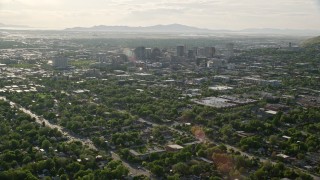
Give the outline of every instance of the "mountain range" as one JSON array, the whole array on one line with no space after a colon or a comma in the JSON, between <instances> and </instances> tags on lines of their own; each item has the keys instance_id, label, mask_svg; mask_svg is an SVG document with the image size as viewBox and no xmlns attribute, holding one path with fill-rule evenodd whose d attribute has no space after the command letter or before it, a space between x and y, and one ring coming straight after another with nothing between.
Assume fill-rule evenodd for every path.
<instances>
[{"instance_id":1,"label":"mountain range","mask_svg":"<svg viewBox=\"0 0 320 180\"><path fill-rule=\"evenodd\" d=\"M221 29L215 30L203 28L194 27L180 24L169 24L167 25L141 26L134 27L130 26L114 26L100 25L89 27L75 27L63 29L62 31L68 31L73 32L71 31L90 32L105 32L128 33L187 33L210 34L229 34L260 35L288 35L293 36L297 35L302 36L320 36L320 30L296 29L284 29L262 28L255 28L239 30L227 30ZM0 29L5 29L28 30L35 30L38 28L33 28L29 26L23 25L11 25L0 23Z\"/></svg>"},{"instance_id":2,"label":"mountain range","mask_svg":"<svg viewBox=\"0 0 320 180\"><path fill-rule=\"evenodd\" d=\"M296 35L315 36L320 34L320 30L296 29L283 29L261 28L257 28L238 30L215 30L200 28L189 26L178 24L171 24L167 25L162 25L146 26L144 27L140 26L136 27L124 26L111 26L101 25L90 27L78 27L63 29L66 31L89 31L112 32L135 33L193 33L232 33L239 34L237 33L246 34L263 34L286 35Z\"/></svg>"},{"instance_id":3,"label":"mountain range","mask_svg":"<svg viewBox=\"0 0 320 180\"><path fill-rule=\"evenodd\" d=\"M309 47L316 46L320 47L320 36L319 36L317 37L316 37L308 39L307 40L303 42L303 46L305 47Z\"/></svg>"},{"instance_id":4,"label":"mountain range","mask_svg":"<svg viewBox=\"0 0 320 180\"><path fill-rule=\"evenodd\" d=\"M208 33L212 31L212 30L194 27L178 24L171 24L167 25L158 25L142 27L142 26L137 27L123 26L108 26L102 25L90 27L80 27L70 28L64 29L67 31L100 31L119 32L160 32L164 33L181 32L199 32L203 33L206 32Z\"/></svg>"}]
</instances>

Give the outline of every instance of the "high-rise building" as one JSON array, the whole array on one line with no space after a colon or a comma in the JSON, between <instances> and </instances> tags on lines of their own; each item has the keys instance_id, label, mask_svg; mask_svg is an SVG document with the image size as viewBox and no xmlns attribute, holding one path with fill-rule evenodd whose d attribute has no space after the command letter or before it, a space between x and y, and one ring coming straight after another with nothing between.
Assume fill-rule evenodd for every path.
<instances>
[{"instance_id":1,"label":"high-rise building","mask_svg":"<svg viewBox=\"0 0 320 180\"><path fill-rule=\"evenodd\" d=\"M200 57L206 57L205 50L205 48L203 47L198 47L197 50L197 56Z\"/></svg>"},{"instance_id":2,"label":"high-rise building","mask_svg":"<svg viewBox=\"0 0 320 180\"><path fill-rule=\"evenodd\" d=\"M146 59L150 59L151 58L152 50L151 48L146 48L145 51L145 57Z\"/></svg>"},{"instance_id":3,"label":"high-rise building","mask_svg":"<svg viewBox=\"0 0 320 180\"><path fill-rule=\"evenodd\" d=\"M63 55L64 54L61 54L57 55L57 56L53 58L53 67L57 68L58 69L67 69L68 67L68 58Z\"/></svg>"},{"instance_id":4,"label":"high-rise building","mask_svg":"<svg viewBox=\"0 0 320 180\"><path fill-rule=\"evenodd\" d=\"M177 56L181 56L179 57L183 56L184 56L185 51L184 53L185 47L181 45L179 46L177 46Z\"/></svg>"},{"instance_id":5,"label":"high-rise building","mask_svg":"<svg viewBox=\"0 0 320 180\"><path fill-rule=\"evenodd\" d=\"M198 47L193 47L194 55L197 56L197 53Z\"/></svg>"},{"instance_id":6,"label":"high-rise building","mask_svg":"<svg viewBox=\"0 0 320 180\"><path fill-rule=\"evenodd\" d=\"M226 50L225 55L228 59L229 58L233 56L234 56L234 44L232 43L228 43L226 46Z\"/></svg>"},{"instance_id":7,"label":"high-rise building","mask_svg":"<svg viewBox=\"0 0 320 180\"><path fill-rule=\"evenodd\" d=\"M145 60L146 56L146 48L142 46L135 48L134 52L136 59L141 60Z\"/></svg>"},{"instance_id":8,"label":"high-rise building","mask_svg":"<svg viewBox=\"0 0 320 180\"><path fill-rule=\"evenodd\" d=\"M215 54L216 51L215 47L205 47L205 57L209 58L213 58Z\"/></svg>"},{"instance_id":9,"label":"high-rise building","mask_svg":"<svg viewBox=\"0 0 320 180\"><path fill-rule=\"evenodd\" d=\"M194 50L188 50L188 58L192 59L196 57L195 56Z\"/></svg>"},{"instance_id":10,"label":"high-rise building","mask_svg":"<svg viewBox=\"0 0 320 180\"><path fill-rule=\"evenodd\" d=\"M161 54L162 54L160 49L159 48L155 48L152 50L151 57L153 60L159 60L161 58Z\"/></svg>"}]
</instances>

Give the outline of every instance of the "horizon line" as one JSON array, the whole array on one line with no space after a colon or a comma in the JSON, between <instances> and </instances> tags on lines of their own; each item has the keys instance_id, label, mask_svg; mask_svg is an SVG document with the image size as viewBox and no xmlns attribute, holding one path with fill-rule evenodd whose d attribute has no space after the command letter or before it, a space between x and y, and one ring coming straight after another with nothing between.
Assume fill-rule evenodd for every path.
<instances>
[{"instance_id":1,"label":"horizon line","mask_svg":"<svg viewBox=\"0 0 320 180\"><path fill-rule=\"evenodd\" d=\"M99 26L114 27L118 27L139 28L143 28L157 26L163 26L178 25L192 28L196 28L200 30L219 31L230 31L235 32L249 30L284 30L305 31L320 31L319 29L310 29L290 28L286 28L266 27L252 27L237 29L227 29L223 28L219 29L214 29L189 25L181 24L177 23L163 24L157 24L144 26L140 26L120 25L108 25L102 24L87 26L78 26L68 27L58 28L40 27L36 27L25 25L11 25L3 23L0 22L0 24L1 24L5 26L0 26L0 30L46 30L51 31L49 30L56 31L63 31L68 29L81 28L93 28Z\"/></svg>"}]
</instances>

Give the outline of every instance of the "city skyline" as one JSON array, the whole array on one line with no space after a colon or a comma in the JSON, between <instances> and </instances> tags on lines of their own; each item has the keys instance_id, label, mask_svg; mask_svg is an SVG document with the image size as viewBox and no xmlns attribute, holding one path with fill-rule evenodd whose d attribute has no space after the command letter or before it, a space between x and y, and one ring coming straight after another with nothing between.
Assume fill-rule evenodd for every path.
<instances>
[{"instance_id":1,"label":"city skyline","mask_svg":"<svg viewBox=\"0 0 320 180\"><path fill-rule=\"evenodd\" d=\"M315 0L306 1L300 0L272 0L268 1L256 0L244 0L240 2L233 0L204 0L200 1L192 0L187 0L182 2L177 0L160 0L156 2L147 2L140 0L110 0L106 1L102 0L94 0L89 2L82 0L70 0L66 2L62 0L2 0L0 3L0 23L20 25L27 25L32 27L48 29L61 29L78 26L88 27L98 25L108 25L147 26L159 24L168 24L177 23L192 26L211 29L224 29L237 30L249 28L269 28L292 29L320 29L320 23L317 22L320 17L320 0Z\"/></svg>"}]
</instances>

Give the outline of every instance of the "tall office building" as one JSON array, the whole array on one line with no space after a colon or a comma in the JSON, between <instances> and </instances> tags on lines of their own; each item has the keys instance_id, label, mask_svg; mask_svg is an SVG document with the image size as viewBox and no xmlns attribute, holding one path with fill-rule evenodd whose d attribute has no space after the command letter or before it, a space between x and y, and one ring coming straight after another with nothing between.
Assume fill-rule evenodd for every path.
<instances>
[{"instance_id":1,"label":"tall office building","mask_svg":"<svg viewBox=\"0 0 320 180\"><path fill-rule=\"evenodd\" d=\"M162 54L160 49L156 47L156 48L153 49L151 55L151 59L155 60L159 60L161 58L161 54Z\"/></svg>"},{"instance_id":2,"label":"tall office building","mask_svg":"<svg viewBox=\"0 0 320 180\"><path fill-rule=\"evenodd\" d=\"M213 58L215 54L216 51L215 47L205 47L205 57L209 58Z\"/></svg>"},{"instance_id":3,"label":"tall office building","mask_svg":"<svg viewBox=\"0 0 320 180\"><path fill-rule=\"evenodd\" d=\"M61 54L57 55L57 56L53 58L53 67L57 68L58 69L67 69L68 67L68 58L64 56L62 55L64 54Z\"/></svg>"},{"instance_id":4,"label":"tall office building","mask_svg":"<svg viewBox=\"0 0 320 180\"><path fill-rule=\"evenodd\" d=\"M146 59L150 59L151 58L152 50L151 48L146 48L145 51L145 57Z\"/></svg>"},{"instance_id":5,"label":"tall office building","mask_svg":"<svg viewBox=\"0 0 320 180\"><path fill-rule=\"evenodd\" d=\"M234 44L232 43L228 43L226 46L226 50L225 55L228 59L229 58L233 56L234 56Z\"/></svg>"},{"instance_id":6,"label":"tall office building","mask_svg":"<svg viewBox=\"0 0 320 180\"><path fill-rule=\"evenodd\" d=\"M195 56L194 50L188 50L188 58L192 59L196 57Z\"/></svg>"},{"instance_id":7,"label":"tall office building","mask_svg":"<svg viewBox=\"0 0 320 180\"><path fill-rule=\"evenodd\" d=\"M198 47L193 47L192 49L195 57L198 56Z\"/></svg>"},{"instance_id":8,"label":"tall office building","mask_svg":"<svg viewBox=\"0 0 320 180\"><path fill-rule=\"evenodd\" d=\"M197 56L200 57L206 57L205 48L203 47L198 47L197 50Z\"/></svg>"},{"instance_id":9,"label":"tall office building","mask_svg":"<svg viewBox=\"0 0 320 180\"><path fill-rule=\"evenodd\" d=\"M135 48L134 52L136 59L141 60L145 60L146 56L146 48L142 46Z\"/></svg>"},{"instance_id":10,"label":"tall office building","mask_svg":"<svg viewBox=\"0 0 320 180\"><path fill-rule=\"evenodd\" d=\"M185 47L181 45L179 46L177 46L177 56L181 56L179 57L184 56L184 53Z\"/></svg>"}]
</instances>

